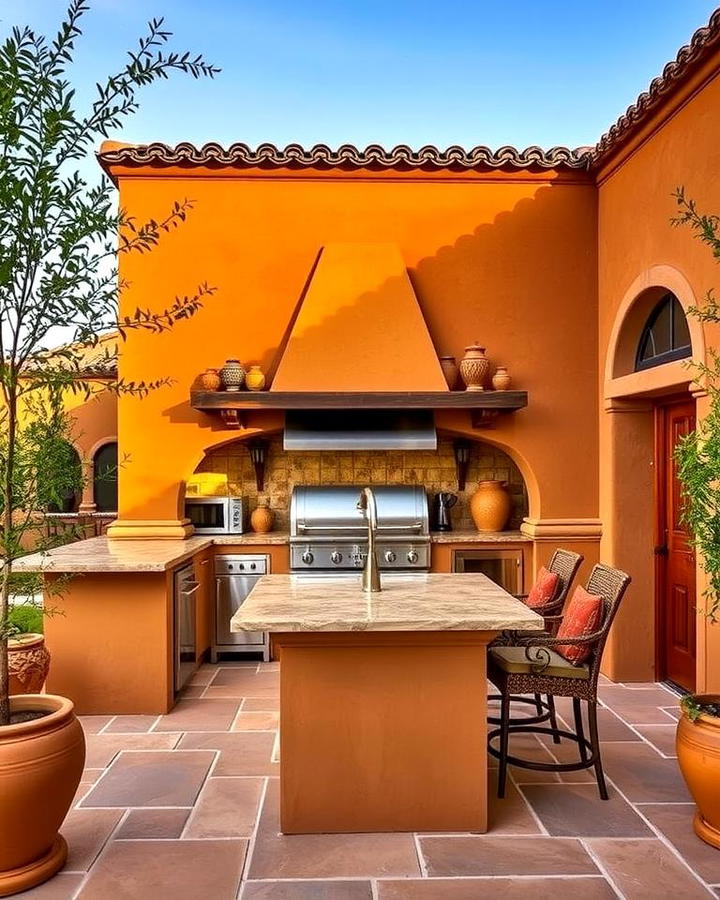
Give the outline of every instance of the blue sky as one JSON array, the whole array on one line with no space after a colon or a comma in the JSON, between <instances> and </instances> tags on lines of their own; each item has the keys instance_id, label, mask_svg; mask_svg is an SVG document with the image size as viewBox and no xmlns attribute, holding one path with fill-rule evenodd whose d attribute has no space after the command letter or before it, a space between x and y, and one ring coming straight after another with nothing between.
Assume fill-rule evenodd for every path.
<instances>
[{"instance_id":1,"label":"blue sky","mask_svg":"<svg viewBox=\"0 0 720 900\"><path fill-rule=\"evenodd\" d=\"M202 52L223 70L216 80L196 82L182 76L146 90L141 111L116 138L129 141L257 142L353 143L465 145L580 145L594 143L709 16L716 4L699 0L606 0L586 3L519 0L503 5L494 0L447 3L424 0L293 0L92 0L72 77L81 99L89 99L96 80L120 65L150 16L165 15L176 48ZM0 0L0 34L13 24L26 24L53 34L66 3L55 0Z\"/></svg>"}]
</instances>

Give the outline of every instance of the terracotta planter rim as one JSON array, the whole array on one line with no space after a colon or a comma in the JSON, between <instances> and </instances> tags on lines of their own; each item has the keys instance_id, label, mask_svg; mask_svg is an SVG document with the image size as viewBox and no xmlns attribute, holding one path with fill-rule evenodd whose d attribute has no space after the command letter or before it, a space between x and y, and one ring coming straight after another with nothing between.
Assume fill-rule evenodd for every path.
<instances>
[{"instance_id":1,"label":"terracotta planter rim","mask_svg":"<svg viewBox=\"0 0 720 900\"><path fill-rule=\"evenodd\" d=\"M11 712L26 711L48 711L48 714L40 718L12 725L0 726L0 743L33 738L42 733L51 731L64 722L73 713L74 705L72 701L59 695L47 694L18 694L10 696L10 706Z\"/></svg>"},{"instance_id":2,"label":"terracotta planter rim","mask_svg":"<svg viewBox=\"0 0 720 900\"><path fill-rule=\"evenodd\" d=\"M501 485L506 486L507 482L503 480L497 479L486 479L478 481L478 486L485 485Z\"/></svg>"},{"instance_id":3,"label":"terracotta planter rim","mask_svg":"<svg viewBox=\"0 0 720 900\"><path fill-rule=\"evenodd\" d=\"M701 714L695 721L691 721L683 709L683 717L687 719L691 725L696 725L701 723L712 728L720 729L720 717L706 714ZM707 703L720 703L720 694L712 693L706 694L696 694L694 695L700 704Z\"/></svg>"},{"instance_id":4,"label":"terracotta planter rim","mask_svg":"<svg viewBox=\"0 0 720 900\"><path fill-rule=\"evenodd\" d=\"M25 633L14 636L8 639L8 645L9 649L27 649L35 645L44 641L44 635L40 633Z\"/></svg>"}]
</instances>

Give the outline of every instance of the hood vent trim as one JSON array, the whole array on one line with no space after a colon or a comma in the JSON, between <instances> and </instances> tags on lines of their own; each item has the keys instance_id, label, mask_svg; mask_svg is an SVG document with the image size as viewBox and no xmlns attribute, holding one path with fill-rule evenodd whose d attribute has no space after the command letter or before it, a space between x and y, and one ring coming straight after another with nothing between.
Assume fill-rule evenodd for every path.
<instances>
[{"instance_id":1,"label":"hood vent trim","mask_svg":"<svg viewBox=\"0 0 720 900\"><path fill-rule=\"evenodd\" d=\"M411 409L402 411L363 409L350 411L338 410L315 410L309 411L287 410L283 440L284 450L316 451L415 450L437 450L437 437L433 413L428 410Z\"/></svg>"}]
</instances>

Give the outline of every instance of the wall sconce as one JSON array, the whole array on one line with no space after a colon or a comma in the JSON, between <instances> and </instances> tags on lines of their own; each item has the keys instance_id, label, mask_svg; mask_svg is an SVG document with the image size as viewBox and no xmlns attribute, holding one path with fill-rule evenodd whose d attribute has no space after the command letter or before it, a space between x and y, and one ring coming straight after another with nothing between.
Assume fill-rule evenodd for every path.
<instances>
[{"instance_id":1,"label":"wall sconce","mask_svg":"<svg viewBox=\"0 0 720 900\"><path fill-rule=\"evenodd\" d=\"M467 474L472 446L472 442L464 439L456 439L453 444L453 448L456 466L457 478L457 486L459 491L465 491Z\"/></svg>"},{"instance_id":2,"label":"wall sconce","mask_svg":"<svg viewBox=\"0 0 720 900\"><path fill-rule=\"evenodd\" d=\"M261 439L254 439L247 442L247 446L254 469L256 478L256 486L258 491L264 491L264 476L267 453L268 441Z\"/></svg>"}]
</instances>

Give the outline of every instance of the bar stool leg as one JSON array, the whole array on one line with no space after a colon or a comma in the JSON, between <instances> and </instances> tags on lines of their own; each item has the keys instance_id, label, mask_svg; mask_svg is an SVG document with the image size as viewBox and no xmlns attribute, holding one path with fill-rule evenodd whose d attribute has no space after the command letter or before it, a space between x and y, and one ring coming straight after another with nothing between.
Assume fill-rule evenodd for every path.
<instances>
[{"instance_id":1,"label":"bar stool leg","mask_svg":"<svg viewBox=\"0 0 720 900\"><path fill-rule=\"evenodd\" d=\"M609 799L602 766L597 724L597 705L595 701L588 701L588 713L590 732L590 738L594 760L594 767L599 791L601 799L605 800Z\"/></svg>"},{"instance_id":2,"label":"bar stool leg","mask_svg":"<svg viewBox=\"0 0 720 900\"><path fill-rule=\"evenodd\" d=\"M554 699L553 695L547 694L547 701L549 710L550 724L553 730L557 732L557 722ZM554 732L553 737L553 743L560 744L561 740L560 736Z\"/></svg>"},{"instance_id":3,"label":"bar stool leg","mask_svg":"<svg viewBox=\"0 0 720 900\"><path fill-rule=\"evenodd\" d=\"M578 738L580 753L580 759L587 762L588 756L587 748L585 743L584 728L583 724L581 702L579 698L573 697L573 706L576 734Z\"/></svg>"},{"instance_id":4,"label":"bar stool leg","mask_svg":"<svg viewBox=\"0 0 720 900\"><path fill-rule=\"evenodd\" d=\"M500 741L500 755L498 777L498 798L504 798L505 794L507 771L507 762L509 738L510 696L508 693L503 693L501 703L500 730L501 728Z\"/></svg>"}]
</instances>

